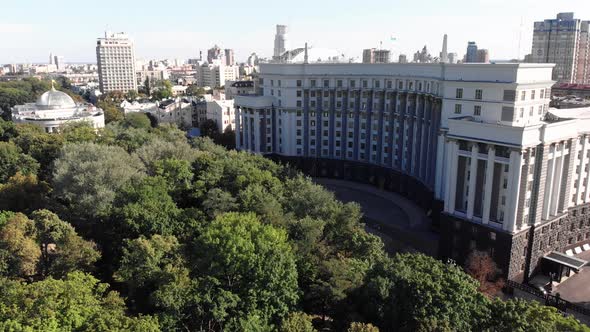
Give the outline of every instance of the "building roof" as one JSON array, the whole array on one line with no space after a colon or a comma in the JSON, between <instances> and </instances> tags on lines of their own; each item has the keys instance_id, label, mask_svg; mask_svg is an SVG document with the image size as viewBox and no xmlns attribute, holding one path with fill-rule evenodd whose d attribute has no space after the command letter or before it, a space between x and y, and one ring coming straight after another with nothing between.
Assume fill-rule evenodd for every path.
<instances>
[{"instance_id":1,"label":"building roof","mask_svg":"<svg viewBox=\"0 0 590 332\"><path fill-rule=\"evenodd\" d=\"M543 258L574 269L574 270L578 270L584 266L587 262L578 258L572 257L565 254L559 252L553 251L547 255L543 257Z\"/></svg>"},{"instance_id":2,"label":"building roof","mask_svg":"<svg viewBox=\"0 0 590 332\"><path fill-rule=\"evenodd\" d=\"M549 109L549 113L561 119L590 119L590 107L581 107L579 108L569 108L561 109L553 108Z\"/></svg>"},{"instance_id":3,"label":"building roof","mask_svg":"<svg viewBox=\"0 0 590 332\"><path fill-rule=\"evenodd\" d=\"M39 110L64 109L71 108L75 108L76 104L72 98L64 92L58 91L52 86L52 89L42 94L36 101L36 105Z\"/></svg>"},{"instance_id":4,"label":"building roof","mask_svg":"<svg viewBox=\"0 0 590 332\"><path fill-rule=\"evenodd\" d=\"M252 87L254 86L254 82L250 80L248 81L237 81L231 84L231 87Z\"/></svg>"}]
</instances>

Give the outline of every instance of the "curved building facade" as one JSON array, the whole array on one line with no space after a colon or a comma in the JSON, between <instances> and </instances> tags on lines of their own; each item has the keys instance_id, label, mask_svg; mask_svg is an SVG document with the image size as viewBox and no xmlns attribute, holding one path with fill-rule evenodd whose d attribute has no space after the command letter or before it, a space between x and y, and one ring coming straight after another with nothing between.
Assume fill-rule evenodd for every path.
<instances>
[{"instance_id":1,"label":"curved building facade","mask_svg":"<svg viewBox=\"0 0 590 332\"><path fill-rule=\"evenodd\" d=\"M41 95L35 103L29 103L14 106L12 110L12 120L16 123L30 123L42 127L47 133L58 132L62 126L66 123L74 121L83 121L87 122L95 129L101 128L105 126L104 114L102 110L90 104L77 104L70 96L63 92L56 90L53 88Z\"/></svg>"},{"instance_id":2,"label":"curved building facade","mask_svg":"<svg viewBox=\"0 0 590 332\"><path fill-rule=\"evenodd\" d=\"M403 193L432 212L433 219L440 222L440 256L461 262L474 250L488 251L508 278L525 279L542 268L543 258L552 251L565 252L570 248L590 242L590 218L580 221L580 213L590 201L588 185L590 154L585 114L570 116L549 110L552 64L310 64L260 64L260 96L236 96L236 142L238 149L268 155L297 164L308 172L320 176L342 177L374 183L382 188Z\"/></svg>"}]
</instances>

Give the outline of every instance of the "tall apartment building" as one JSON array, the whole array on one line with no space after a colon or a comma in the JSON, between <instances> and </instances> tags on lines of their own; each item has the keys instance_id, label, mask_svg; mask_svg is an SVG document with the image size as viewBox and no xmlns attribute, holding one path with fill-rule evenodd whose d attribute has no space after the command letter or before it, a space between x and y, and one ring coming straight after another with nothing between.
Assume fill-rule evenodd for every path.
<instances>
[{"instance_id":1,"label":"tall apartment building","mask_svg":"<svg viewBox=\"0 0 590 332\"><path fill-rule=\"evenodd\" d=\"M280 61L281 57L289 48L287 36L287 25L276 25L276 32L274 41L273 60Z\"/></svg>"},{"instance_id":2,"label":"tall apartment building","mask_svg":"<svg viewBox=\"0 0 590 332\"><path fill-rule=\"evenodd\" d=\"M489 55L489 51L486 49L478 49L476 55L476 62L481 63L488 63L490 59Z\"/></svg>"},{"instance_id":3,"label":"tall apartment building","mask_svg":"<svg viewBox=\"0 0 590 332\"><path fill-rule=\"evenodd\" d=\"M124 33L115 33L105 32L104 38L98 38L96 49L99 79L99 86L102 93L113 91L127 92L132 90L137 92L137 82L135 66L135 57L133 41Z\"/></svg>"},{"instance_id":4,"label":"tall apartment building","mask_svg":"<svg viewBox=\"0 0 590 332\"><path fill-rule=\"evenodd\" d=\"M215 60L222 60L225 54L218 45L213 45L215 46L208 50L207 55L207 59L208 63L212 64L214 61Z\"/></svg>"},{"instance_id":5,"label":"tall apartment building","mask_svg":"<svg viewBox=\"0 0 590 332\"><path fill-rule=\"evenodd\" d=\"M235 96L237 149L269 155L280 160L295 163L308 172L316 175L365 181L402 194L424 207L439 224L440 234L439 258L451 258L461 263L474 250L486 251L494 258L506 277L515 280L527 279L539 269L552 268L556 260L568 269L563 252L590 242L590 109L575 111L549 109L553 64L351 64L261 64L259 77L262 94L257 96Z\"/></svg>"},{"instance_id":6,"label":"tall apartment building","mask_svg":"<svg viewBox=\"0 0 590 332\"><path fill-rule=\"evenodd\" d=\"M363 63L389 63L390 61L390 50L370 48L372 49L364 49L363 52Z\"/></svg>"},{"instance_id":7,"label":"tall apartment building","mask_svg":"<svg viewBox=\"0 0 590 332\"><path fill-rule=\"evenodd\" d=\"M532 51L530 61L538 63L556 63L553 74L553 79L563 83L573 83L590 84L590 40L589 29L590 21L584 21L574 18L574 13L559 13L555 19L548 19L534 23Z\"/></svg>"},{"instance_id":8,"label":"tall apartment building","mask_svg":"<svg viewBox=\"0 0 590 332\"><path fill-rule=\"evenodd\" d=\"M232 49L226 49L224 50L225 58L225 65L228 66L232 66L236 64L234 56L234 50Z\"/></svg>"},{"instance_id":9,"label":"tall apartment building","mask_svg":"<svg viewBox=\"0 0 590 332\"><path fill-rule=\"evenodd\" d=\"M466 53L465 58L465 63L478 63L477 58L478 48L476 42L470 41L468 44Z\"/></svg>"},{"instance_id":10,"label":"tall apartment building","mask_svg":"<svg viewBox=\"0 0 590 332\"><path fill-rule=\"evenodd\" d=\"M61 56L58 55L54 56L54 63L56 66L58 72L64 72L65 70L66 69L64 56Z\"/></svg>"}]
</instances>

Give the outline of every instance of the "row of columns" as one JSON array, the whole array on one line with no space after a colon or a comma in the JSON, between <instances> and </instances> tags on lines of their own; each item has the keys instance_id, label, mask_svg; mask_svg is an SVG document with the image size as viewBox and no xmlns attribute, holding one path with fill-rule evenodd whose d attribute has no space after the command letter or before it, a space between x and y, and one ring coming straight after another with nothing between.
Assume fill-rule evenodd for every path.
<instances>
[{"instance_id":1,"label":"row of columns","mask_svg":"<svg viewBox=\"0 0 590 332\"><path fill-rule=\"evenodd\" d=\"M444 148L446 156L445 163L445 175L446 181L444 191L445 212L452 214L456 212L458 176L465 176L465 174L459 174L459 157L470 158L469 179L469 190L467 196L467 205L465 216L468 220L474 220L474 214L476 203L478 171L478 164L479 160L485 160L485 170L483 175L485 180L479 183L483 185L483 197L481 224L489 224L491 220L493 188L494 184L501 187L502 183L498 180L494 182L494 170L496 164L506 165L504 161L496 160L496 148L492 145L488 145L487 154L486 158L480 158L479 148L477 144L472 144L469 156L460 155L458 142L454 140L448 140ZM519 198L519 187L521 180L523 159L521 151L516 150L512 150L510 154L508 166L508 178L506 192L506 204L504 210L504 219L502 223L502 228L507 231L514 231L516 223Z\"/></svg>"}]
</instances>

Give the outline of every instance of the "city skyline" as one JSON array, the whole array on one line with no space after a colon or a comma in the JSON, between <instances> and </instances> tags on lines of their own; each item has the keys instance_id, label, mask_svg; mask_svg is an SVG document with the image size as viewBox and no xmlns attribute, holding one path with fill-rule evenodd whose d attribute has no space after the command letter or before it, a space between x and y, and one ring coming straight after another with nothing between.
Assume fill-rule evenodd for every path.
<instances>
[{"instance_id":1,"label":"city skyline","mask_svg":"<svg viewBox=\"0 0 590 332\"><path fill-rule=\"evenodd\" d=\"M350 58L361 58L363 49L377 47L383 42L383 47L392 51L391 59L397 59L400 53L410 55L426 45L435 55L440 51L443 34L449 34L449 51L464 55L468 41L475 41L483 48L489 49L491 59L506 60L518 57L522 58L531 51L533 22L553 17L559 12L574 12L576 18L590 20L590 3L569 0L558 3L546 1L521 1L514 3L503 0L455 1L451 4L441 4L431 1L426 5L414 3L393 4L381 0L353 8L351 1L329 2L319 4L306 1L298 4L263 2L254 7L238 2L230 1L223 7L205 7L200 15L201 6L197 3L182 2L164 15L148 2L118 3L108 0L92 10L93 21L88 19L89 14L77 14L75 2L65 1L56 9L55 3L38 3L28 0L23 2L8 4L0 15L0 33L5 39L0 48L0 63L45 63L50 52L64 56L67 62L96 62L94 54L96 38L106 30L126 32L135 41L137 58L198 58L199 49L205 51L217 43L220 47L234 49L237 61L242 62L253 52L268 58L272 56L275 24L288 24L291 47L301 46L306 42L313 46L338 50ZM326 16L331 18L329 28L325 23ZM511 12L506 14L505 6L510 6ZM258 17L250 23L246 17ZM36 11L27 10L34 6Z\"/></svg>"}]
</instances>

